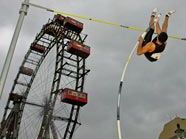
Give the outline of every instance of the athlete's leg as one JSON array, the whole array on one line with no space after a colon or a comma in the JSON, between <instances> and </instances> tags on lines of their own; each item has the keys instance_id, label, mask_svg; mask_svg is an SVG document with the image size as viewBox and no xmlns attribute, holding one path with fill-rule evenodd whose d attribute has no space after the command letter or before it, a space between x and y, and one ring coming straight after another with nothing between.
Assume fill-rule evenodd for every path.
<instances>
[{"instance_id":1,"label":"athlete's leg","mask_svg":"<svg viewBox=\"0 0 186 139\"><path fill-rule=\"evenodd\" d=\"M167 32L169 20L169 16L171 16L174 12L175 14L175 10L171 11L169 11L166 15L164 19L164 21L162 25L162 32Z\"/></svg>"},{"instance_id":2,"label":"athlete's leg","mask_svg":"<svg viewBox=\"0 0 186 139\"><path fill-rule=\"evenodd\" d=\"M159 23L159 19L161 15L162 14L158 14L155 18L154 20L155 28L155 33L159 34L163 31L162 30Z\"/></svg>"},{"instance_id":3,"label":"athlete's leg","mask_svg":"<svg viewBox=\"0 0 186 139\"><path fill-rule=\"evenodd\" d=\"M162 30L160 26L158 21L156 24L156 28L155 26L156 30L155 32L158 34L159 34L163 31Z\"/></svg>"},{"instance_id":4,"label":"athlete's leg","mask_svg":"<svg viewBox=\"0 0 186 139\"><path fill-rule=\"evenodd\" d=\"M162 27L162 32L167 32L168 26L169 16L166 15L163 22Z\"/></svg>"},{"instance_id":5,"label":"athlete's leg","mask_svg":"<svg viewBox=\"0 0 186 139\"><path fill-rule=\"evenodd\" d=\"M156 15L158 11L158 9L156 8L154 8L151 14L150 20L149 23L149 27L153 29L155 28L154 25L154 20Z\"/></svg>"},{"instance_id":6,"label":"athlete's leg","mask_svg":"<svg viewBox=\"0 0 186 139\"><path fill-rule=\"evenodd\" d=\"M151 15L149 25L150 28L154 29L155 28L154 23L155 16L153 15Z\"/></svg>"}]
</instances>

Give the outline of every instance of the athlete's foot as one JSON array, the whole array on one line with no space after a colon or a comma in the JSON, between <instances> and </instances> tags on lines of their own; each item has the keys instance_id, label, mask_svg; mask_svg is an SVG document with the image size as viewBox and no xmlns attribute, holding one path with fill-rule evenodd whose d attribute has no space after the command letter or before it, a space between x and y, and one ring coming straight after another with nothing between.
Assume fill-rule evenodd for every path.
<instances>
[{"instance_id":1,"label":"athlete's foot","mask_svg":"<svg viewBox=\"0 0 186 139\"><path fill-rule=\"evenodd\" d=\"M158 11L158 9L156 8L154 8L151 14L151 16L154 16L155 17Z\"/></svg>"},{"instance_id":2,"label":"athlete's foot","mask_svg":"<svg viewBox=\"0 0 186 139\"><path fill-rule=\"evenodd\" d=\"M170 16L176 12L175 10L172 10L170 11L165 15L169 17Z\"/></svg>"}]
</instances>

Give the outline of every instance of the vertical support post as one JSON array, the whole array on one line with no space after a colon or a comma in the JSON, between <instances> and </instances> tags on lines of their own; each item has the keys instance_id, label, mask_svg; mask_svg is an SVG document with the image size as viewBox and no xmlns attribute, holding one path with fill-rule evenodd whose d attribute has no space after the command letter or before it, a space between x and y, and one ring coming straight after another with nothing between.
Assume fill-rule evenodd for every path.
<instances>
[{"instance_id":1,"label":"vertical support post","mask_svg":"<svg viewBox=\"0 0 186 139\"><path fill-rule=\"evenodd\" d=\"M24 18L27 14L29 6L29 0L25 0L22 4L19 12L19 16L15 29L11 42L7 55L5 61L1 74L0 79L0 98L1 98L3 91L6 80L10 66L14 52L16 45L20 32L23 22Z\"/></svg>"}]
</instances>

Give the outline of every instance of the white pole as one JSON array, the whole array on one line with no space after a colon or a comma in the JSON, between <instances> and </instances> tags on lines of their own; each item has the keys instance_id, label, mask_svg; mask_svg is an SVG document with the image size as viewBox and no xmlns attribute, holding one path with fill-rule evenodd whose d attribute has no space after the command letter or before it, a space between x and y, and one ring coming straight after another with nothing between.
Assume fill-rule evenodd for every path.
<instances>
[{"instance_id":1,"label":"white pole","mask_svg":"<svg viewBox=\"0 0 186 139\"><path fill-rule=\"evenodd\" d=\"M14 52L16 45L19 35L23 22L24 18L27 14L27 13L29 6L29 0L25 0L22 4L21 8L19 12L20 15L19 16L15 29L11 42L7 55L5 61L1 74L0 79L0 98L1 98L3 91L6 80L10 66Z\"/></svg>"},{"instance_id":2,"label":"white pole","mask_svg":"<svg viewBox=\"0 0 186 139\"><path fill-rule=\"evenodd\" d=\"M122 139L122 132L121 128L120 115L120 108L121 96L123 83L125 76L128 65L135 50L138 46L139 45L139 41L138 40L130 53L123 69L123 70L119 86L118 96L117 111L117 127L118 135L118 139ZM147 32L144 32L141 36L144 40L144 36L145 37Z\"/></svg>"},{"instance_id":3,"label":"white pole","mask_svg":"<svg viewBox=\"0 0 186 139\"><path fill-rule=\"evenodd\" d=\"M121 129L120 114L120 107L121 95L123 83L127 68L133 54L135 50L139 43L139 41L137 41L137 42L133 48L129 55L126 63L125 64L122 74L119 87L118 96L117 111L117 127L118 135L118 139L122 139L122 136L121 131L122 133Z\"/></svg>"}]
</instances>

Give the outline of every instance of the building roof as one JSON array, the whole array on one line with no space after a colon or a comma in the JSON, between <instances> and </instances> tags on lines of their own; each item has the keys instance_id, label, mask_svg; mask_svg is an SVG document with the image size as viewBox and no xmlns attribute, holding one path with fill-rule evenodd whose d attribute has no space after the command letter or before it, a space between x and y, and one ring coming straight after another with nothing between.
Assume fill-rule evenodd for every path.
<instances>
[{"instance_id":1,"label":"building roof","mask_svg":"<svg viewBox=\"0 0 186 139\"><path fill-rule=\"evenodd\" d=\"M159 138L160 139L176 139L177 135L177 134L181 134L181 133L185 135L186 135L186 119L181 118L177 117L175 118L169 122L165 124L162 132L160 133Z\"/></svg>"}]
</instances>

